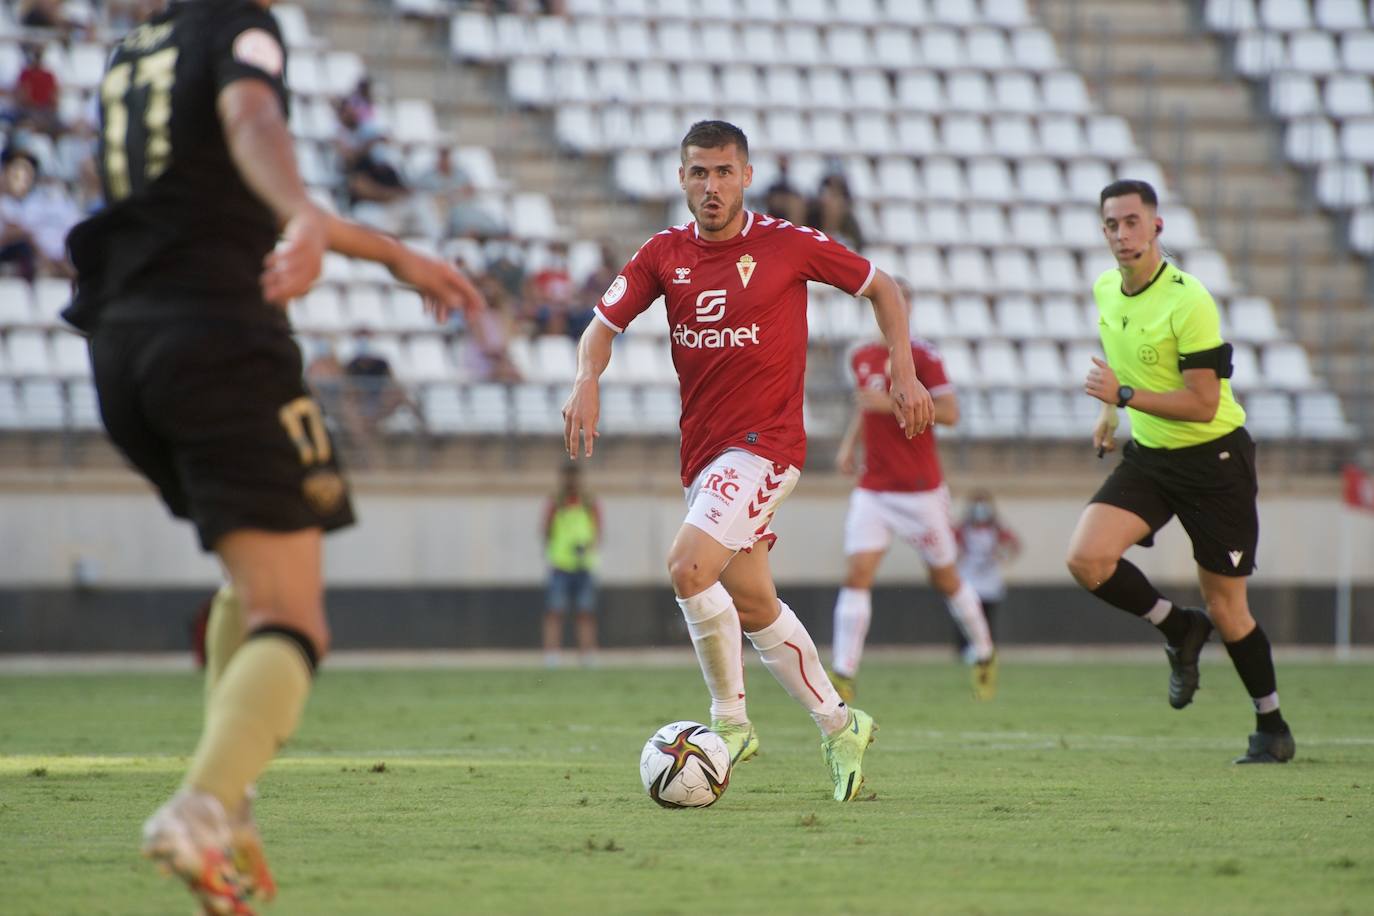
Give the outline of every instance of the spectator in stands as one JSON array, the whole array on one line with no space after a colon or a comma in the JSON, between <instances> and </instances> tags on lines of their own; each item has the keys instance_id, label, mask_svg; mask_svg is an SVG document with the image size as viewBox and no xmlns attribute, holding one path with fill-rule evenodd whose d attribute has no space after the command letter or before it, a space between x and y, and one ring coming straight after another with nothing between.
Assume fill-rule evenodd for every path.
<instances>
[{"instance_id":1,"label":"spectator in stands","mask_svg":"<svg viewBox=\"0 0 1374 916\"><path fill-rule=\"evenodd\" d=\"M305 378L331 427L340 434L340 440L360 445L367 441L363 424L357 406L347 390L348 378L345 367L338 357L334 342L329 339L323 339L310 345L306 354L309 358L305 371Z\"/></svg>"},{"instance_id":2,"label":"spectator in stands","mask_svg":"<svg viewBox=\"0 0 1374 916\"><path fill-rule=\"evenodd\" d=\"M357 133L359 144L345 170L348 193L353 217L358 221L394 235L420 235L431 239L438 238L441 233L435 214L425 198L412 192L391 160L390 152L385 144L386 135L376 123L359 126Z\"/></svg>"},{"instance_id":3,"label":"spectator in stands","mask_svg":"<svg viewBox=\"0 0 1374 916\"><path fill-rule=\"evenodd\" d=\"M24 0L19 5L18 23L26 28L65 29L70 25L64 13L61 0Z\"/></svg>"},{"instance_id":4,"label":"spectator in stands","mask_svg":"<svg viewBox=\"0 0 1374 916\"><path fill-rule=\"evenodd\" d=\"M527 280L524 298L526 313L533 321L539 334L569 334L576 338L586 326L589 315L581 314L586 310L576 306L574 294L576 290L567 263L567 245L561 242L552 244L547 262Z\"/></svg>"},{"instance_id":5,"label":"spectator in stands","mask_svg":"<svg viewBox=\"0 0 1374 916\"><path fill-rule=\"evenodd\" d=\"M853 201L846 179L840 173L830 173L822 180L817 196L810 204L805 223L855 250L862 250L864 241L863 234L854 212Z\"/></svg>"},{"instance_id":6,"label":"spectator in stands","mask_svg":"<svg viewBox=\"0 0 1374 916\"><path fill-rule=\"evenodd\" d=\"M479 381L512 384L522 381L522 375L511 358L508 345L513 333L510 299L503 285L490 274L474 275L474 281L487 299L490 307L482 313L471 317L466 327L466 334L461 344L462 361L470 376Z\"/></svg>"},{"instance_id":7,"label":"spectator in stands","mask_svg":"<svg viewBox=\"0 0 1374 916\"><path fill-rule=\"evenodd\" d=\"M67 256L66 238L71 229L84 217L84 213L68 191L66 185L55 176L40 177L37 183L23 200L24 222L37 249L39 274L69 278L75 275Z\"/></svg>"},{"instance_id":8,"label":"spectator in stands","mask_svg":"<svg viewBox=\"0 0 1374 916\"><path fill-rule=\"evenodd\" d=\"M413 187L418 192L430 194L438 223L446 235L484 240L505 234L505 227L501 220L481 206L476 188L467 172L455 161L450 147L442 146L437 151L434 167L413 180Z\"/></svg>"},{"instance_id":9,"label":"spectator in stands","mask_svg":"<svg viewBox=\"0 0 1374 916\"><path fill-rule=\"evenodd\" d=\"M402 409L410 412L422 427L424 421L418 407L395 377L390 363L374 346L371 329L360 328L355 332L353 357L345 364L345 407L341 417L356 417L358 440L364 467L380 464L378 446L382 424Z\"/></svg>"},{"instance_id":10,"label":"spectator in stands","mask_svg":"<svg viewBox=\"0 0 1374 916\"><path fill-rule=\"evenodd\" d=\"M33 236L26 223L25 200L32 189L37 173L37 160L30 154L11 145L0 158L0 266L12 264L19 275L31 282L36 275L39 255Z\"/></svg>"},{"instance_id":11,"label":"spectator in stands","mask_svg":"<svg viewBox=\"0 0 1374 916\"><path fill-rule=\"evenodd\" d=\"M519 258L512 256L514 245L503 245L496 256L489 261L486 272L500 283L507 299L517 299L521 296L525 286L526 275L524 267Z\"/></svg>"},{"instance_id":12,"label":"spectator in stands","mask_svg":"<svg viewBox=\"0 0 1374 916\"><path fill-rule=\"evenodd\" d=\"M595 570L598 562L597 551L601 530L599 505L582 488L580 470L576 465L566 464L561 471L559 488L546 507L542 531L546 558L550 567L546 611L543 620L543 646L546 666L555 667L559 664L564 624L570 609L576 610L575 630L579 652L584 665L592 663L597 646Z\"/></svg>"},{"instance_id":13,"label":"spectator in stands","mask_svg":"<svg viewBox=\"0 0 1374 916\"><path fill-rule=\"evenodd\" d=\"M807 206L806 199L791 181L789 173L789 164L786 156L779 156L778 161L778 174L774 181L766 190L763 208L768 215L787 220L798 225L805 224Z\"/></svg>"},{"instance_id":14,"label":"spectator in stands","mask_svg":"<svg viewBox=\"0 0 1374 916\"><path fill-rule=\"evenodd\" d=\"M360 78L353 91L342 103L342 107L349 111L355 123L360 126L368 125L375 121L375 108L370 77L365 75Z\"/></svg>"},{"instance_id":15,"label":"spectator in stands","mask_svg":"<svg viewBox=\"0 0 1374 916\"><path fill-rule=\"evenodd\" d=\"M14 124L28 123L35 129L54 135L61 132L61 123L58 116L59 90L57 76L43 63L45 49L41 44L33 43L24 45L25 61L12 92L14 105L7 118Z\"/></svg>"}]
</instances>

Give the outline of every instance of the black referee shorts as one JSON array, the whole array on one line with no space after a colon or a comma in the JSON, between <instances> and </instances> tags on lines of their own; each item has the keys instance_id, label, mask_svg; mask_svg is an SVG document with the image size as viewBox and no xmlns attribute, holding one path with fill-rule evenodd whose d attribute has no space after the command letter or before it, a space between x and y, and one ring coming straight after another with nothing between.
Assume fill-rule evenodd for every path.
<instances>
[{"instance_id":1,"label":"black referee shorts","mask_svg":"<svg viewBox=\"0 0 1374 916\"><path fill-rule=\"evenodd\" d=\"M330 532L354 521L348 490L319 408L303 383L301 353L286 328L237 321L196 319L181 321L102 324L91 337L92 365L102 418L112 440L136 468L153 483L173 515L193 521L203 549L210 550L226 533L247 528L286 532L318 527Z\"/></svg>"},{"instance_id":2,"label":"black referee shorts","mask_svg":"<svg viewBox=\"0 0 1374 916\"><path fill-rule=\"evenodd\" d=\"M1189 536L1197 565L1210 572L1227 576L1249 576L1254 570L1259 528L1256 500L1258 490L1255 466L1255 445L1243 426L1211 442L1177 449L1150 449L1130 440L1124 447L1122 460L1090 501L1116 506L1136 514L1150 526L1151 534L1139 543L1151 547L1154 534L1176 514Z\"/></svg>"}]
</instances>

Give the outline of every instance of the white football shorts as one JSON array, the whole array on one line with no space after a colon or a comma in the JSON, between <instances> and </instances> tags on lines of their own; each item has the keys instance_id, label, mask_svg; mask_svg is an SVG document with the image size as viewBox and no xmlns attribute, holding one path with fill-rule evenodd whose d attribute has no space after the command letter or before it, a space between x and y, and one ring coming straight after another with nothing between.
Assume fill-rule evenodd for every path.
<instances>
[{"instance_id":1,"label":"white football shorts","mask_svg":"<svg viewBox=\"0 0 1374 916\"><path fill-rule=\"evenodd\" d=\"M730 550L749 550L756 542L765 541L770 550L777 538L769 527L773 514L796 485L801 472L795 467L782 465L741 449L729 449L714 460L698 474L690 487L685 488L688 511L684 522L700 529Z\"/></svg>"},{"instance_id":2,"label":"white football shorts","mask_svg":"<svg viewBox=\"0 0 1374 916\"><path fill-rule=\"evenodd\" d=\"M857 487L852 493L845 525L844 550L846 555L888 550L894 536L914 547L928 567L937 568L954 564L957 559L957 545L950 517L950 497L948 487L943 484L936 489L918 492L873 491Z\"/></svg>"}]
</instances>

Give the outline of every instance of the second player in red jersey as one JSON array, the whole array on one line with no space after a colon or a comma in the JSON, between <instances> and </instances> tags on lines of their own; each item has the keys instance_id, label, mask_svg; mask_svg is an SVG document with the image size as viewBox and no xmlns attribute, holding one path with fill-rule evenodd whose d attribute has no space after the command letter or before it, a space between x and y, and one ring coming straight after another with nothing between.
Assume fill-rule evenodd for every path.
<instances>
[{"instance_id":1,"label":"second player in red jersey","mask_svg":"<svg viewBox=\"0 0 1374 916\"><path fill-rule=\"evenodd\" d=\"M862 448L863 460L857 487L852 493L845 529L846 578L835 606L832 669L836 690L848 701L855 696L857 675L871 618L871 588L879 565L895 536L918 550L928 569L931 584L946 598L947 609L970 645L974 693L979 699L990 699L995 692L996 658L981 600L971 586L961 580L957 567L957 544L949 512L949 491L944 482L933 428L916 437L893 436L884 417L891 404L890 356L886 346L876 342L859 346L851 352L847 365L857 386L855 414L841 444L837 464L845 474L857 471L856 453ZM954 425L959 415L957 397L934 345L920 339L909 342L917 377L933 396L936 424Z\"/></svg>"},{"instance_id":2,"label":"second player in red jersey","mask_svg":"<svg viewBox=\"0 0 1374 916\"><path fill-rule=\"evenodd\" d=\"M812 638L792 610L778 599L764 544L771 546L770 520L796 484L806 452L802 412L807 344L806 283L816 280L870 298L892 358L889 423L909 437L924 432L934 412L930 396L917 380L907 340L907 305L892 279L856 254L818 232L743 210L744 191L753 179L745 134L725 121L695 123L682 141L679 179L695 221L658 233L631 259L601 299L595 320L580 339L577 377L564 411L566 445L571 456L592 454L599 411L599 380L611 357L612 339L661 294L666 300L673 360L681 382L682 476L689 510L668 555L669 574L711 696L711 728L726 741L734 764L749 759L760 746L745 705L741 626L769 671L817 723L838 802L856 798L863 783L862 759L876 728L871 717L841 700L827 677Z\"/></svg>"}]
</instances>

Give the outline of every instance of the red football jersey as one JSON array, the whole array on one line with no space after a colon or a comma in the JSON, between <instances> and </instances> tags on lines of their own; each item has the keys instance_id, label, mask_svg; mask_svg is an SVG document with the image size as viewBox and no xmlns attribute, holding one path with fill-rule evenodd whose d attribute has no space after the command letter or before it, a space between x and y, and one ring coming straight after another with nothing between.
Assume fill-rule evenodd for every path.
<instances>
[{"instance_id":1,"label":"red football jersey","mask_svg":"<svg viewBox=\"0 0 1374 916\"><path fill-rule=\"evenodd\" d=\"M679 377L681 398L681 475L687 486L704 466L727 449L737 447L782 464L803 467L806 445L802 410L807 348L807 281L821 281L854 295L865 291L875 272L869 261L816 230L748 211L743 230L732 239L716 242L700 238L694 222L664 230L647 241L618 275L597 305L597 316L618 333L660 296L665 296L673 362Z\"/></svg>"},{"instance_id":2,"label":"red football jersey","mask_svg":"<svg viewBox=\"0 0 1374 916\"><path fill-rule=\"evenodd\" d=\"M890 412L864 412L863 419L864 468L859 483L860 488L878 491L916 492L936 489L943 481L933 424L921 435L908 439ZM891 386L888 351L886 344L874 342L857 347L850 356L850 367L859 388L887 392ZM947 378L942 360L932 344L927 341L913 339L911 346L917 377L933 398L953 391L953 386Z\"/></svg>"}]
</instances>

